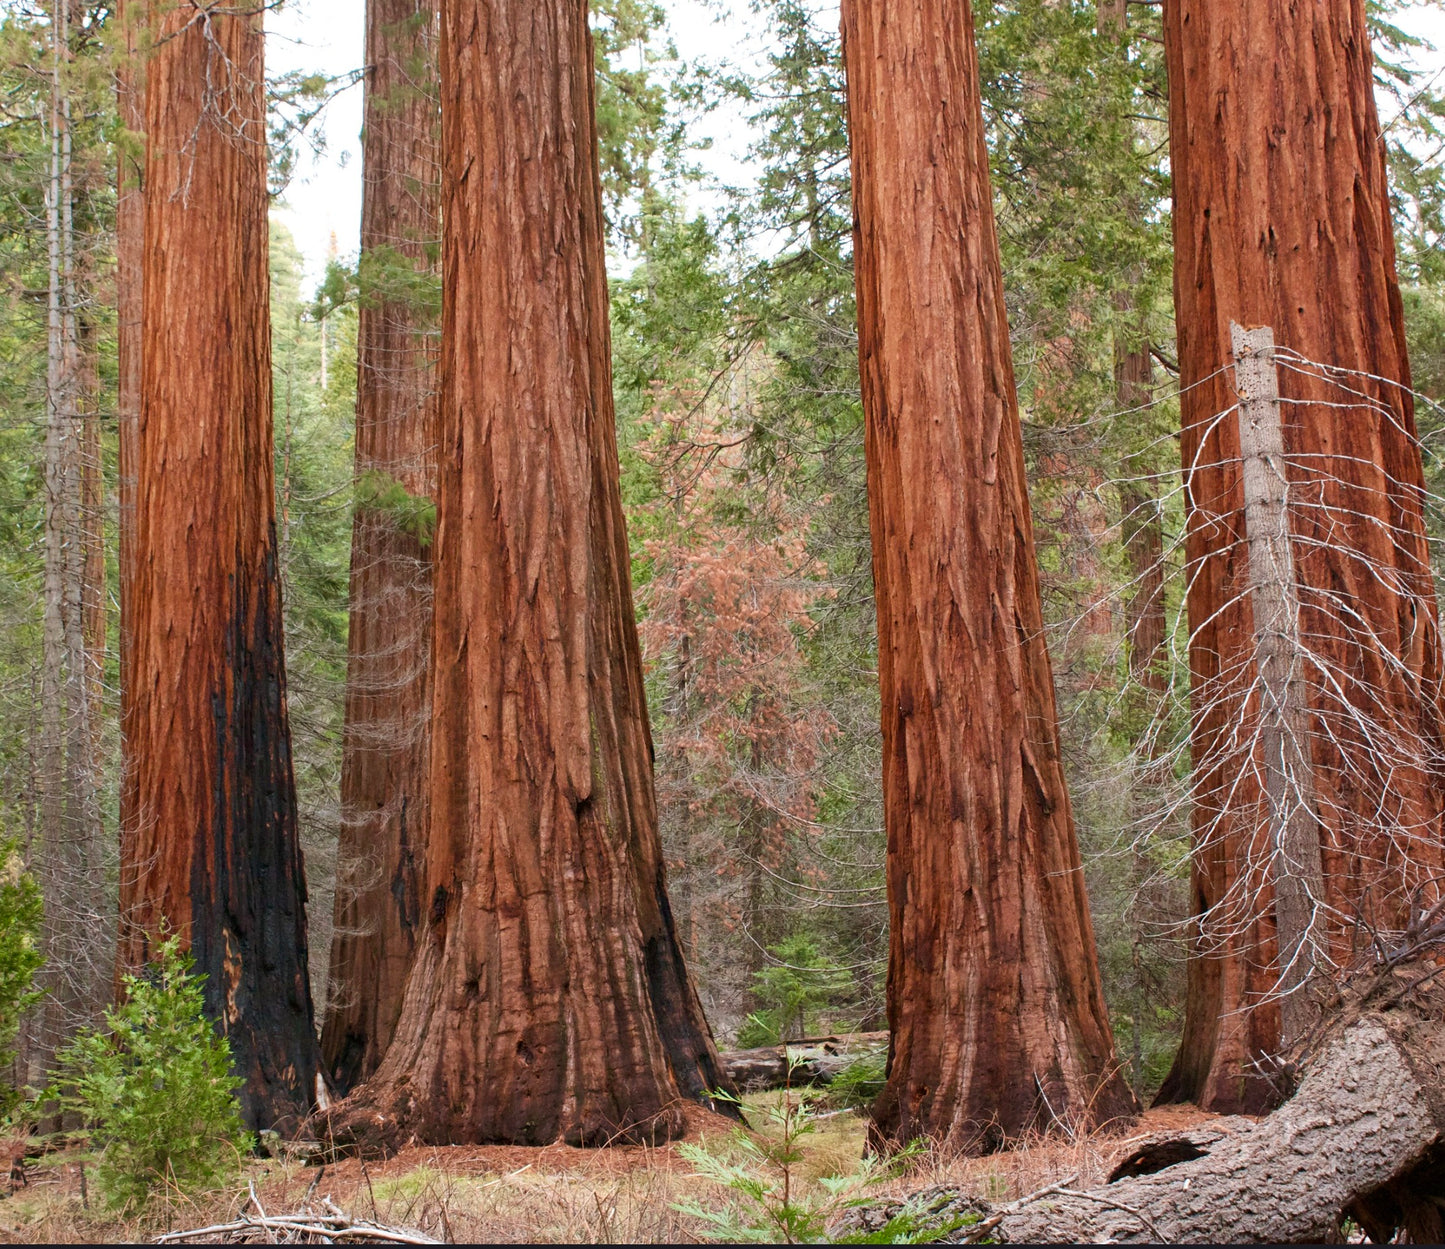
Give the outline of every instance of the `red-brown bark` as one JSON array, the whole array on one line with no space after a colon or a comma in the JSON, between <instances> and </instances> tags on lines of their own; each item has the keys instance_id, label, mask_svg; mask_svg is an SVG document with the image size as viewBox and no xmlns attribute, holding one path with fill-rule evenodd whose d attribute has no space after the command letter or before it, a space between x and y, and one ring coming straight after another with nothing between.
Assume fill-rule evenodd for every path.
<instances>
[{"instance_id":1,"label":"red-brown bark","mask_svg":"<svg viewBox=\"0 0 1445 1249\"><path fill-rule=\"evenodd\" d=\"M920 1134L964 1148L993 1148L1029 1128L1095 1122L1133 1111L1133 1095L1117 1071L1059 748L1052 674L1042 632L1039 590L969 7L936 0L844 0L843 22L854 188L860 346L879 633L891 935L888 995L891 1042L887 1084L872 1113L875 1140L902 1143Z\"/></svg>"},{"instance_id":2,"label":"red-brown bark","mask_svg":"<svg viewBox=\"0 0 1445 1249\"><path fill-rule=\"evenodd\" d=\"M206 1008L230 1040L249 1126L281 1125L308 1112L317 1087L319 1060L308 981L304 875L298 840L287 712L274 510L263 54L261 14L205 9L177 0L157 11L157 42L146 67L146 176L142 374L133 559L132 697L123 823L120 967L146 964L164 924L182 935L204 976Z\"/></svg>"},{"instance_id":3,"label":"red-brown bark","mask_svg":"<svg viewBox=\"0 0 1445 1249\"><path fill-rule=\"evenodd\" d=\"M1356 919L1387 929L1402 927L1411 894L1442 871L1440 647L1419 491L1423 485L1395 266L1384 149L1372 87L1372 58L1363 0L1326 0L1303 6L1279 0L1165 0L1184 459L1188 487L1195 825L1194 904L1199 914L1183 1045L1160 1099L1193 1100L1217 1110L1262 1110L1276 1095L1268 1081L1251 1078L1254 1063L1279 1049L1280 1008L1263 1000L1276 983L1274 901L1264 860L1259 776L1238 745L1240 728L1258 715L1258 699L1245 693L1255 672L1238 430L1233 416L1214 421L1234 405L1230 324L1273 327L1276 342L1311 361L1358 372L1328 382L1292 366L1280 369L1290 519L1300 610L1298 635L1316 658L1299 670L1308 694L1315 806L1324 863L1327 945L1335 961L1345 961L1361 935Z\"/></svg>"},{"instance_id":4,"label":"red-brown bark","mask_svg":"<svg viewBox=\"0 0 1445 1249\"><path fill-rule=\"evenodd\" d=\"M416 276L435 275L440 226L439 117L430 85L435 79L437 32L437 0L368 0L361 283L355 465L361 491L352 538L349 656L341 786L342 815L329 997L322 1037L323 1052L336 1089L343 1093L375 1071L394 1031L419 930L427 846L432 574L429 533L406 521L411 512L377 505L396 484L418 498L434 495L436 438L435 317Z\"/></svg>"},{"instance_id":5,"label":"red-brown bark","mask_svg":"<svg viewBox=\"0 0 1445 1249\"><path fill-rule=\"evenodd\" d=\"M427 1141L602 1144L617 1139L666 1139L681 1128L679 1101L723 1084L715 1051L679 949L667 900L653 789L650 736L633 610L614 425L591 46L584 0L443 0L442 9L444 280L431 776L432 822L425 895L426 917L397 1032L377 1075L353 1097L359 1123L390 1125Z\"/></svg>"}]
</instances>

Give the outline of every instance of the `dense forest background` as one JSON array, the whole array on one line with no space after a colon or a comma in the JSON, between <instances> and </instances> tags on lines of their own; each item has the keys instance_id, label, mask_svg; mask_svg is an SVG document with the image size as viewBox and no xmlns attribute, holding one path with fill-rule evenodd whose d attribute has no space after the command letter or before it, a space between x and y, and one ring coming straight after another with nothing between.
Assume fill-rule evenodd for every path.
<instances>
[{"instance_id":1,"label":"dense forest background","mask_svg":"<svg viewBox=\"0 0 1445 1249\"><path fill-rule=\"evenodd\" d=\"M640 0L593 4L619 440L673 911L710 1020L723 1043L760 1044L832 1030L882 1027L887 938L875 625L857 363L848 151L836 10L807 0L754 0L745 16L768 36L761 66L679 62L670 46L664 10ZM1062 0L978 0L975 11L1005 279L1062 729L1111 1017L1136 1089L1157 1088L1173 1056L1181 1023L1187 879L1188 710L1184 623L1165 93L1157 7ZM114 848L119 793L114 166L132 139L117 112L110 6L76 3L58 69L48 7L12 0L0 7L0 839L36 844L57 757L46 745L55 704L46 639L46 566L48 193L54 160L48 123L54 74L67 81L75 295L90 438L69 543L106 571L94 621L98 716L87 726L91 819ZM353 518L358 509L389 512L426 545L435 509L393 479L354 476L357 306L405 281L420 316L436 316L441 293L404 266L337 255L314 290L292 238L273 220L271 242L276 475L291 717L308 885L312 985L323 1013L335 899ZM1444 188L1445 100L1406 66L1416 44L1395 22L1397 5L1370 5L1395 196L1397 243L1427 476L1438 491L1445 370ZM271 82L273 194L279 195L329 96L348 82L291 74ZM709 186L697 140L710 114L742 111L755 127L755 187ZM109 861L84 904L112 916L117 863ZM1144 606L1156 612L1157 643L1139 645Z\"/></svg>"}]
</instances>

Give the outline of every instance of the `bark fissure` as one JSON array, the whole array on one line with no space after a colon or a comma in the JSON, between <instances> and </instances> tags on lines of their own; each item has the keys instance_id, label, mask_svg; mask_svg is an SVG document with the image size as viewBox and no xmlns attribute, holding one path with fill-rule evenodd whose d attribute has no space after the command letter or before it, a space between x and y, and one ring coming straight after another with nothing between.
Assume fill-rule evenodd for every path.
<instances>
[{"instance_id":1,"label":"bark fissure","mask_svg":"<svg viewBox=\"0 0 1445 1249\"><path fill-rule=\"evenodd\" d=\"M298 836L287 707L275 516L267 252L263 45L260 15L213 11L200 21L190 4L172 3L155 12L157 40L146 65L146 148L140 409L136 438L125 750L119 971L142 968L165 930L180 933L205 978L205 1007L231 1042L245 1121L252 1127L287 1126L308 1113L319 1089L320 1063L308 981L304 873Z\"/></svg>"},{"instance_id":2,"label":"bark fissure","mask_svg":"<svg viewBox=\"0 0 1445 1249\"><path fill-rule=\"evenodd\" d=\"M1060 761L1052 674L1044 641L1017 400L1014 388L970 13L934 0L902 7L852 0L842 6L854 191L859 334L882 693L890 924L888 1081L873 1113L875 1139L902 1144L920 1134L966 1148L996 1148L1031 1127L1104 1120L1133 1111L1133 1096L1116 1069L1072 817Z\"/></svg>"},{"instance_id":3,"label":"bark fissure","mask_svg":"<svg viewBox=\"0 0 1445 1249\"><path fill-rule=\"evenodd\" d=\"M444 278L429 845L425 889L432 921L419 943L394 1039L375 1076L355 1093L349 1131L426 1141L603 1144L620 1139L668 1139L682 1128L680 1099L726 1083L679 949L666 895L652 778L652 750L633 607L612 405L607 295L595 137L592 52L583 0L444 0L442 7Z\"/></svg>"}]
</instances>

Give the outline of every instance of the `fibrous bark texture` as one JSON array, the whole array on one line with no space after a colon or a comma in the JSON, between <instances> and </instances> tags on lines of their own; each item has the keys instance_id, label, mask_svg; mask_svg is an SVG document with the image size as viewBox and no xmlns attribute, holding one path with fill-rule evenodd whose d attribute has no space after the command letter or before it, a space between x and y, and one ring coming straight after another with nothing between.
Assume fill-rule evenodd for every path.
<instances>
[{"instance_id":1,"label":"fibrous bark texture","mask_svg":"<svg viewBox=\"0 0 1445 1249\"><path fill-rule=\"evenodd\" d=\"M1422 476L1396 276L1383 142L1372 89L1372 60L1363 0L1279 1L1167 0L1164 11L1168 65L1184 464L1187 484L1193 735L1194 905L1198 913L1183 1046L1160 1098L1197 1101L1213 1109L1258 1111L1272 1102L1272 1085L1251 1075L1280 1045L1279 989L1291 980L1277 958L1265 751L1261 656L1278 652L1279 629L1254 617L1230 325L1269 326L1274 332L1283 415L1284 503L1293 549L1297 618L1290 623L1289 679L1305 689L1310 783L1296 786L1294 801L1316 828L1323 866L1323 897L1313 897L1311 943L1324 964L1347 962L1363 928L1400 929L1422 890L1432 897L1443 866L1439 628L1422 516Z\"/></svg>"},{"instance_id":2,"label":"fibrous bark texture","mask_svg":"<svg viewBox=\"0 0 1445 1249\"><path fill-rule=\"evenodd\" d=\"M1103 1120L1133 1111L1133 1096L1115 1064L1072 817L1059 756L1054 690L1043 625L969 8L936 0L850 0L842 6L854 185L860 347L879 636L891 933L888 998L891 1045L887 1085L873 1111L875 1139L901 1143L922 1135L965 1148L993 1148L1028 1128Z\"/></svg>"},{"instance_id":3,"label":"fibrous bark texture","mask_svg":"<svg viewBox=\"0 0 1445 1249\"><path fill-rule=\"evenodd\" d=\"M723 1083L710 1036L682 959L667 902L653 790L650 737L633 611L613 415L601 207L595 143L592 56L584 0L444 0L442 7L444 285L431 777L432 819L422 932L395 1037L377 1075L352 1098L363 1120L376 1124L371 1108L423 1141L601 1142L669 1137L681 1128L680 1097L700 1098Z\"/></svg>"},{"instance_id":4,"label":"fibrous bark texture","mask_svg":"<svg viewBox=\"0 0 1445 1249\"><path fill-rule=\"evenodd\" d=\"M359 309L356 468L360 491L352 538L349 655L341 785L342 815L328 1005L322 1035L322 1050L336 1089L343 1093L376 1070L395 1027L422 917L427 836L431 639L431 533L418 507L396 507L399 492L426 499L435 493L436 406L435 349L438 339L428 278L436 279L440 234L439 117L434 93L438 29L436 0L370 0L367 7L368 65L363 142L362 293Z\"/></svg>"},{"instance_id":5,"label":"fibrous bark texture","mask_svg":"<svg viewBox=\"0 0 1445 1249\"><path fill-rule=\"evenodd\" d=\"M306 1114L318 1087L319 1057L308 981L304 875L298 840L287 709L276 548L268 297L263 51L261 13L198 9L187 1L166 4L156 17L157 42L146 67L147 138L142 388L134 543L132 697L125 774L120 967L145 965L165 925L182 935L204 976L207 1008L231 1042L247 1124L270 1127Z\"/></svg>"}]
</instances>

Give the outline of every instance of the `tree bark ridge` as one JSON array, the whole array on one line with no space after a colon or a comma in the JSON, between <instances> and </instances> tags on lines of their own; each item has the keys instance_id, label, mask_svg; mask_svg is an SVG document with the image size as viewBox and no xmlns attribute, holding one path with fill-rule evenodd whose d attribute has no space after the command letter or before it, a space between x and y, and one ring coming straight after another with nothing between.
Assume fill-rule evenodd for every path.
<instances>
[{"instance_id":1,"label":"tree bark ridge","mask_svg":"<svg viewBox=\"0 0 1445 1249\"><path fill-rule=\"evenodd\" d=\"M613 415L603 226L595 137L592 51L584 0L443 0L442 15L444 278L431 774L432 818L423 928L395 1036L377 1074L353 1096L348 1122L357 1130L431 1142L600 1143L671 1138L682 1129L681 1097L701 1099L724 1083L706 1024L680 954L668 905L652 781L652 750L632 600Z\"/></svg>"},{"instance_id":2,"label":"tree bark ridge","mask_svg":"<svg viewBox=\"0 0 1445 1249\"><path fill-rule=\"evenodd\" d=\"M994 1148L1029 1128L1107 1120L1133 1111L1135 1102L1115 1060L1058 739L1053 680L1045 644L1021 436L985 145L972 17L967 5L846 0L842 9L854 191L859 338L878 618L890 909L889 1020L892 1039L886 1088L874 1108L874 1139L901 1144L921 1135L965 1148Z\"/></svg>"}]
</instances>

